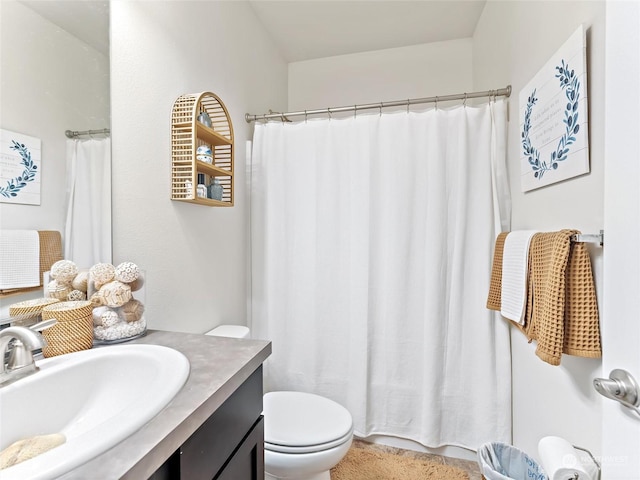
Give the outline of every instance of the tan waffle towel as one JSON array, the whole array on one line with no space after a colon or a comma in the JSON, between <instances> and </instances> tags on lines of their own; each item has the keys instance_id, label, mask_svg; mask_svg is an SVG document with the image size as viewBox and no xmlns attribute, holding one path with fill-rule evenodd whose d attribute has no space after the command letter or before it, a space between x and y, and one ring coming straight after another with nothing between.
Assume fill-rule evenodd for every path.
<instances>
[{"instance_id":1,"label":"tan waffle towel","mask_svg":"<svg viewBox=\"0 0 640 480\"><path fill-rule=\"evenodd\" d=\"M595 358L601 358L602 354L600 339L599 317L598 306L589 253L584 243L572 243L570 256L566 274L566 284L567 288L565 310L565 332L563 346L563 353L584 357Z\"/></svg>"},{"instance_id":2,"label":"tan waffle towel","mask_svg":"<svg viewBox=\"0 0 640 480\"><path fill-rule=\"evenodd\" d=\"M531 241L529 257L529 275L527 303L524 327L512 322L518 328L523 331L529 340L537 340L536 354L544 361L553 365L559 365L562 353L591 358L601 358L600 334L597 302L589 254L584 243L571 243L571 235L581 232L574 230L563 230L558 232L535 234ZM496 272L501 270L501 254L499 242L505 243L500 235L496 241L496 246L487 308L500 311L501 278Z\"/></svg>"},{"instance_id":3,"label":"tan waffle towel","mask_svg":"<svg viewBox=\"0 0 640 480\"><path fill-rule=\"evenodd\" d=\"M38 231L40 246L40 281L43 286L43 273L49 271L54 263L63 259L62 239L59 231Z\"/></svg>"},{"instance_id":4,"label":"tan waffle towel","mask_svg":"<svg viewBox=\"0 0 640 480\"><path fill-rule=\"evenodd\" d=\"M0 452L0 470L7 468L19 463L23 462L65 443L67 438L62 434L51 434L32 437L15 442Z\"/></svg>"},{"instance_id":5,"label":"tan waffle towel","mask_svg":"<svg viewBox=\"0 0 640 480\"><path fill-rule=\"evenodd\" d=\"M502 266L504 243L508 232L501 232L496 239L494 253L489 292L486 305L487 309L499 311L501 310L501 298L502 276Z\"/></svg>"}]
</instances>

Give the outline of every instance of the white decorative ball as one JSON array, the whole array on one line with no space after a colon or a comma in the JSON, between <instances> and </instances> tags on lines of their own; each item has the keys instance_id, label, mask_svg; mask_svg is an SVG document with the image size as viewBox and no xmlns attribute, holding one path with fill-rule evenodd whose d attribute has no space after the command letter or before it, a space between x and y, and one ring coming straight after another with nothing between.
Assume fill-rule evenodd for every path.
<instances>
[{"instance_id":1,"label":"white decorative ball","mask_svg":"<svg viewBox=\"0 0 640 480\"><path fill-rule=\"evenodd\" d=\"M120 322L120 320L117 313L116 312L112 310L108 310L101 315L102 325L107 328L111 327L115 325Z\"/></svg>"},{"instance_id":2,"label":"white decorative ball","mask_svg":"<svg viewBox=\"0 0 640 480\"><path fill-rule=\"evenodd\" d=\"M120 307L129 301L132 297L131 288L126 284L115 280L102 286L99 291L94 294L91 299L95 306L104 305L111 307Z\"/></svg>"},{"instance_id":3,"label":"white decorative ball","mask_svg":"<svg viewBox=\"0 0 640 480\"><path fill-rule=\"evenodd\" d=\"M104 306L98 306L100 307L95 307L92 312L93 320L95 326L99 326L102 325L102 314L110 310L108 307Z\"/></svg>"},{"instance_id":4,"label":"white decorative ball","mask_svg":"<svg viewBox=\"0 0 640 480\"><path fill-rule=\"evenodd\" d=\"M52 278L63 284L70 284L78 273L77 267L75 263L69 260L61 260L56 262L51 266L50 273L51 278Z\"/></svg>"},{"instance_id":5,"label":"white decorative ball","mask_svg":"<svg viewBox=\"0 0 640 480\"><path fill-rule=\"evenodd\" d=\"M137 291L141 289L144 284L144 277L141 273L138 278L134 281L129 284L130 287L132 291Z\"/></svg>"},{"instance_id":6,"label":"white decorative ball","mask_svg":"<svg viewBox=\"0 0 640 480\"><path fill-rule=\"evenodd\" d=\"M72 285L74 289L86 292L88 291L89 271L85 270L78 273L72 281Z\"/></svg>"},{"instance_id":7,"label":"white decorative ball","mask_svg":"<svg viewBox=\"0 0 640 480\"><path fill-rule=\"evenodd\" d=\"M78 290L72 290L67 296L67 300L70 301L83 301L87 299L86 294L85 292Z\"/></svg>"},{"instance_id":8,"label":"white decorative ball","mask_svg":"<svg viewBox=\"0 0 640 480\"><path fill-rule=\"evenodd\" d=\"M114 280L115 276L115 268L112 264L106 263L98 263L91 267L90 272L91 277L96 284L104 284Z\"/></svg>"},{"instance_id":9,"label":"white decorative ball","mask_svg":"<svg viewBox=\"0 0 640 480\"><path fill-rule=\"evenodd\" d=\"M132 298L132 299L121 307L120 306L119 312L123 319L128 322L132 322L137 321L141 319L144 312L144 306L141 302L137 300Z\"/></svg>"},{"instance_id":10,"label":"white decorative ball","mask_svg":"<svg viewBox=\"0 0 640 480\"><path fill-rule=\"evenodd\" d=\"M130 283L135 281L140 275L140 271L138 267L135 263L131 262L123 262L118 265L115 270L115 279L121 282L126 283Z\"/></svg>"},{"instance_id":11,"label":"white decorative ball","mask_svg":"<svg viewBox=\"0 0 640 480\"><path fill-rule=\"evenodd\" d=\"M72 290L71 286L67 284L61 283L54 279L50 281L50 282L47 286L47 293L49 297L54 298L61 300L66 300L68 295Z\"/></svg>"}]
</instances>

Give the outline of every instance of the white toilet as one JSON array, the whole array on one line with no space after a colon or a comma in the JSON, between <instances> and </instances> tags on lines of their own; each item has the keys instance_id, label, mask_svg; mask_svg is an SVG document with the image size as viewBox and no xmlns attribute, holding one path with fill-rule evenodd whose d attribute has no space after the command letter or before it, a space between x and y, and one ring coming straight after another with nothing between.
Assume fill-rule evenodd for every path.
<instances>
[{"instance_id":1,"label":"white toilet","mask_svg":"<svg viewBox=\"0 0 640 480\"><path fill-rule=\"evenodd\" d=\"M285 391L265 393L263 401L265 440L265 467L267 480L281 479L298 480L330 480L330 470L345 456L351 445L353 436L353 420L347 409L332 400L316 395L308 393ZM224 325L209 331L207 335L245 338L249 338L249 328L241 326Z\"/></svg>"},{"instance_id":2,"label":"white toilet","mask_svg":"<svg viewBox=\"0 0 640 480\"><path fill-rule=\"evenodd\" d=\"M330 470L345 456L351 445L353 436L353 426L351 414L343 407L334 401L317 395L301 392L279 391L266 393L264 397L265 441L265 467L267 479L326 480L330 480Z\"/></svg>"}]
</instances>

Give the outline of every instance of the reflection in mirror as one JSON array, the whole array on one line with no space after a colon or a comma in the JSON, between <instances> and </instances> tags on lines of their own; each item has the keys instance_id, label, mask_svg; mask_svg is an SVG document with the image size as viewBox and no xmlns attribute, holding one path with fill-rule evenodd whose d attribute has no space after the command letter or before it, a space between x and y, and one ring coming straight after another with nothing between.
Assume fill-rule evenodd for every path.
<instances>
[{"instance_id":1,"label":"reflection in mirror","mask_svg":"<svg viewBox=\"0 0 640 480\"><path fill-rule=\"evenodd\" d=\"M93 239L81 238L74 242L65 231L70 177L76 169L71 168L74 154L80 162L80 155L72 140L65 137L65 130L82 131L109 128L110 120L108 28L109 2L104 1L1 0L0 5L0 62L1 80L0 129L38 138L41 146L39 204L22 204L17 201L0 201L0 228L4 230L52 230L61 232L66 250L74 244L92 249ZM79 181L75 190L99 190L104 198L110 199L110 167L103 166L97 175L109 182L100 182L99 186L90 186L88 178ZM108 262L111 258L110 212L101 209L99 214L107 217L97 238L108 240ZM106 146L98 155L101 159L99 163L110 163L110 141L107 135ZM77 210L75 220L89 222L96 212ZM78 137L80 143L91 150L85 142L102 141L106 135L99 135L92 139L88 136ZM7 305L24 298L12 298L0 304L3 311ZM90 266L93 261L78 257L78 264ZM0 182L4 185L6 180L2 175L3 157L0 161ZM83 162L81 170L96 161ZM81 229L86 229L89 223L79 224Z\"/></svg>"}]
</instances>

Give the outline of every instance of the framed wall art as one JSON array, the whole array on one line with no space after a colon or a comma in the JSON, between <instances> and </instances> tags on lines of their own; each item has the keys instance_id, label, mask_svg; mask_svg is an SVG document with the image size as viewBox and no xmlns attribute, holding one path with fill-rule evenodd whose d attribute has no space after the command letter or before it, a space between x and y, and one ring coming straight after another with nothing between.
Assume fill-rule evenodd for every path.
<instances>
[{"instance_id":1,"label":"framed wall art","mask_svg":"<svg viewBox=\"0 0 640 480\"><path fill-rule=\"evenodd\" d=\"M35 205L40 205L41 183L41 139L6 130L0 128L0 202L9 203Z\"/></svg>"},{"instance_id":2,"label":"framed wall art","mask_svg":"<svg viewBox=\"0 0 640 480\"><path fill-rule=\"evenodd\" d=\"M584 27L580 26L521 91L519 97L521 188L525 192L581 175L589 172L586 48L586 39Z\"/></svg>"}]
</instances>

